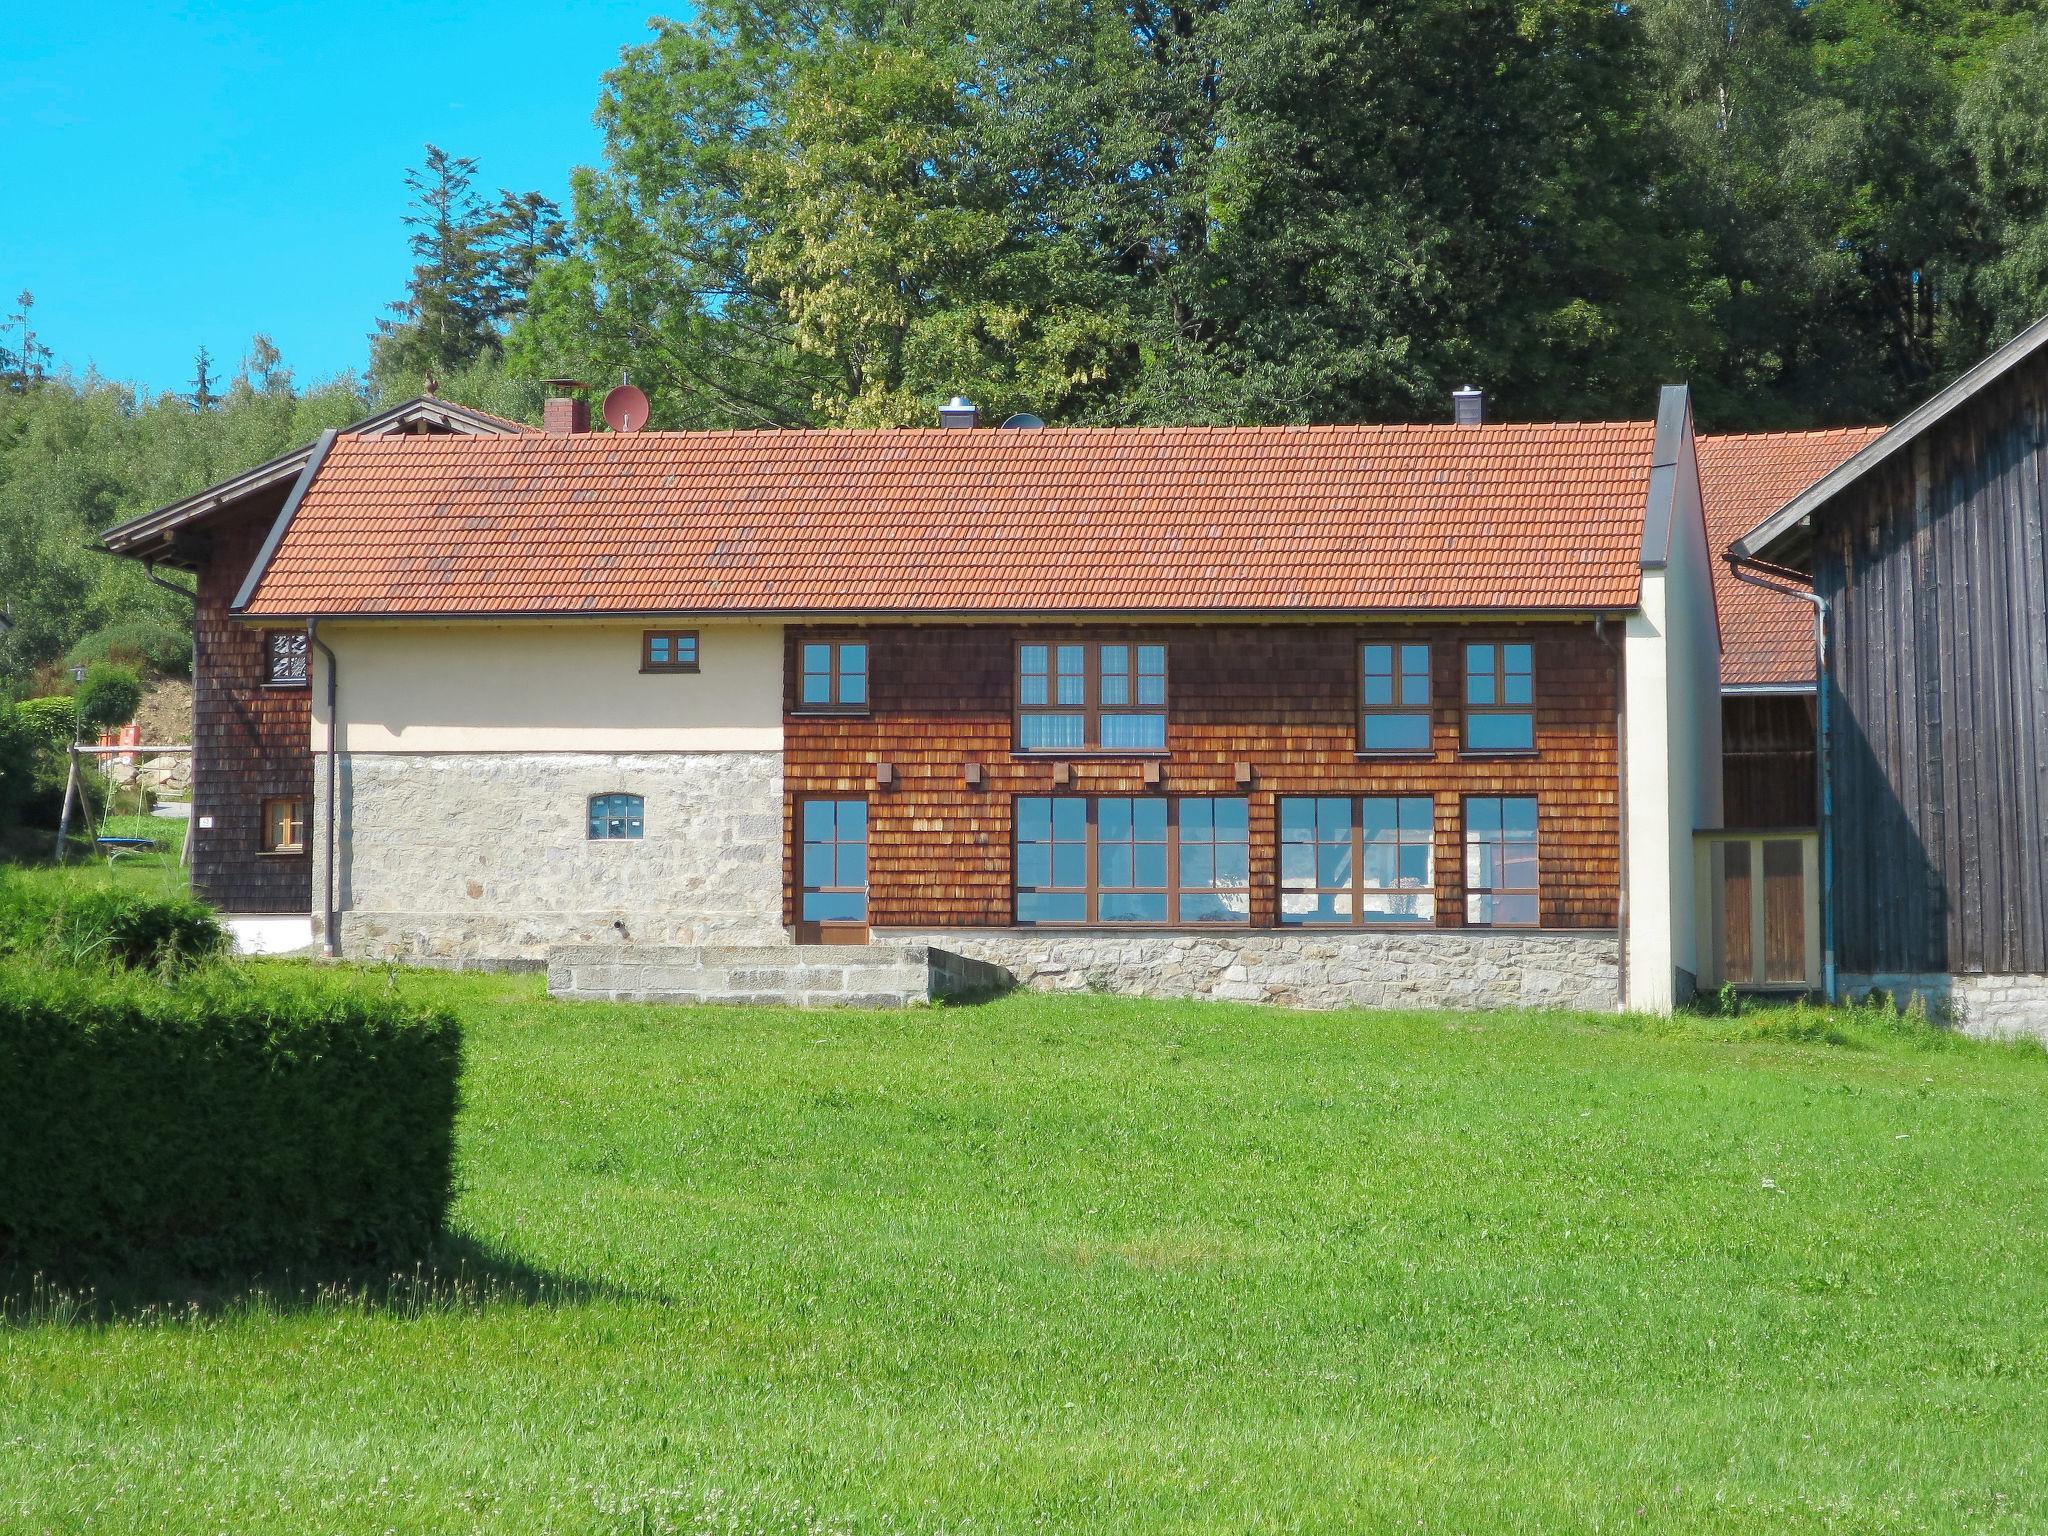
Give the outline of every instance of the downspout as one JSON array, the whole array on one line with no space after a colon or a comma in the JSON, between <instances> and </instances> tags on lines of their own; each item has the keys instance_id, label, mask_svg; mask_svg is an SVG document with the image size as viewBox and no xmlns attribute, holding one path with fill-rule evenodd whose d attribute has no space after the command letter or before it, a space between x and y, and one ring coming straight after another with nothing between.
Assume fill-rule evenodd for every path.
<instances>
[{"instance_id":1,"label":"downspout","mask_svg":"<svg viewBox=\"0 0 2048 1536\"><path fill-rule=\"evenodd\" d=\"M1619 875L1617 898L1617 964L1618 1006L1625 1011L1628 1005L1629 953L1629 832L1627 754L1626 663L1624 644L1608 641L1604 616L1596 616L1594 622L1595 638L1614 655L1616 661L1617 783L1617 816Z\"/></svg>"},{"instance_id":2,"label":"downspout","mask_svg":"<svg viewBox=\"0 0 2048 1536\"><path fill-rule=\"evenodd\" d=\"M325 756L327 793L324 821L325 856L323 902L322 945L324 956L337 958L335 886L336 821L337 817L338 662L331 648L318 637L318 618L309 618L307 622L308 643L318 650L325 662L327 715L328 719Z\"/></svg>"},{"instance_id":3,"label":"downspout","mask_svg":"<svg viewBox=\"0 0 2048 1536\"><path fill-rule=\"evenodd\" d=\"M1827 600L1808 588L1774 581L1744 569L1746 562L1772 572L1774 567L1731 554L1727 558L1731 573L1739 580L1762 589L1806 601L1813 606L1816 665L1817 727L1816 752L1819 795L1819 812L1823 995L1831 1006L1837 1001L1834 895L1834 854L1827 626L1831 610Z\"/></svg>"}]
</instances>

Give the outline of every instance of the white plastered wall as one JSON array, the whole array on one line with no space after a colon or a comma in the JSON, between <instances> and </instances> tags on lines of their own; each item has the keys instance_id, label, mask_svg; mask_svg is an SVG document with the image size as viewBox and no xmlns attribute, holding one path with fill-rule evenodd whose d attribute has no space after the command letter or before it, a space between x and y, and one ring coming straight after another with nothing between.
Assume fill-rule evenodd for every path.
<instances>
[{"instance_id":1,"label":"white plastered wall","mask_svg":"<svg viewBox=\"0 0 2048 1536\"><path fill-rule=\"evenodd\" d=\"M1645 542L1641 605L1625 626L1628 853L1627 1007L1656 1013L1670 1013L1698 973L1693 831L1718 828L1722 822L1719 629L1688 401L1684 390L1667 390L1659 422L1659 461L1652 474L1649 525L1665 534Z\"/></svg>"}]
</instances>

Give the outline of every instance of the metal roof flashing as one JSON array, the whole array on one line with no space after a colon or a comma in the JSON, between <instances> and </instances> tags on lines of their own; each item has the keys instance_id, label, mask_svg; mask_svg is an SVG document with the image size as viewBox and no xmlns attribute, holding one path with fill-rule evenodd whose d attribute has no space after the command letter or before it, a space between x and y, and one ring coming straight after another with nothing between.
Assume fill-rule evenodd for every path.
<instances>
[{"instance_id":1,"label":"metal roof flashing","mask_svg":"<svg viewBox=\"0 0 2048 1536\"><path fill-rule=\"evenodd\" d=\"M1655 425L1652 460L1645 510L1641 563L1643 569L1664 569L1669 563L1672 532L1676 517L1678 473L1691 431L1691 412L1689 386L1668 384L1661 389Z\"/></svg>"}]
</instances>

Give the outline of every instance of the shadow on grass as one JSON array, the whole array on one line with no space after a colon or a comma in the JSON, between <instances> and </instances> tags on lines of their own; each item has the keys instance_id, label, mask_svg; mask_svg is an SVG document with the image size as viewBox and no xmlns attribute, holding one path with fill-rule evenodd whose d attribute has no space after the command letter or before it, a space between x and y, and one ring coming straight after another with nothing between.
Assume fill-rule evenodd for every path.
<instances>
[{"instance_id":1,"label":"shadow on grass","mask_svg":"<svg viewBox=\"0 0 2048 1536\"><path fill-rule=\"evenodd\" d=\"M231 1317L353 1313L408 1317L470 1313L501 1307L563 1308L610 1300L650 1300L638 1292L537 1267L467 1234L449 1231L410 1266L305 1267L258 1274L198 1277L160 1268L141 1267L120 1274L76 1275L16 1269L0 1272L0 1328L201 1321Z\"/></svg>"}]
</instances>

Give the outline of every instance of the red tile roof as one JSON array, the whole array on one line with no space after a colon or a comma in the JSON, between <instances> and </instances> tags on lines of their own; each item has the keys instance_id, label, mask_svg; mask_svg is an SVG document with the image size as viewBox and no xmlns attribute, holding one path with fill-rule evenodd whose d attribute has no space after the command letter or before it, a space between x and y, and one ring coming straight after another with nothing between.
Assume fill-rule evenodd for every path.
<instances>
[{"instance_id":1,"label":"red tile roof","mask_svg":"<svg viewBox=\"0 0 2048 1536\"><path fill-rule=\"evenodd\" d=\"M1547 425L650 433L490 438L336 439L245 612L255 615L558 613L976 614L1322 610L1621 609L1635 606L1653 426L1647 423Z\"/></svg>"},{"instance_id":2,"label":"red tile roof","mask_svg":"<svg viewBox=\"0 0 2048 1536\"><path fill-rule=\"evenodd\" d=\"M1709 546L1713 560L1723 648L1723 687L1812 683L1814 656L1811 606L1734 579L1722 555L1732 542L1878 436L1883 429L1874 427L1797 432L1700 436L1696 443Z\"/></svg>"}]
</instances>

